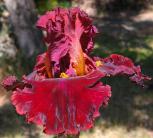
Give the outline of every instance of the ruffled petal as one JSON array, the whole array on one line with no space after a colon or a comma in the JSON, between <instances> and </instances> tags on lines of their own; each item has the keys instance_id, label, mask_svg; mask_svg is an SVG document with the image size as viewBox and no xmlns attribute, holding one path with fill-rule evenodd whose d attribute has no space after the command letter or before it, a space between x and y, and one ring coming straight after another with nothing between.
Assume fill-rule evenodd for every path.
<instances>
[{"instance_id":1,"label":"ruffled petal","mask_svg":"<svg viewBox=\"0 0 153 138\"><path fill-rule=\"evenodd\" d=\"M131 59L128 58L121 55L115 54L113 54L108 57L103 59L100 59L102 63L99 67L100 70L108 76L113 75L111 76L120 75L118 74L123 75L128 75L131 81L136 82L136 83L143 86L144 85L144 81L150 80L151 78L142 74L141 71L141 70L140 66L135 66ZM98 58L95 60L99 60Z\"/></svg>"},{"instance_id":2,"label":"ruffled petal","mask_svg":"<svg viewBox=\"0 0 153 138\"><path fill-rule=\"evenodd\" d=\"M47 33L45 40L49 45L49 60L52 62L54 70L54 73L53 73L55 77L59 76L62 71L63 67L61 66L60 65L61 59L62 59L68 55L70 59L66 58L65 61L66 63L68 59L69 61L69 68L74 68L78 76L85 75L85 62L83 56L83 52L88 53L92 50L93 46L93 38L98 31L97 31L96 27L92 25L92 21L84 11L82 11L78 8L65 9L63 8L58 8L54 10L50 12L47 12L45 15L41 16L37 23L37 27L38 27L46 31Z\"/></svg>"},{"instance_id":3,"label":"ruffled petal","mask_svg":"<svg viewBox=\"0 0 153 138\"><path fill-rule=\"evenodd\" d=\"M14 89L15 86L17 82L17 80L16 76L9 76L5 78L4 78L1 84L2 84L2 85L6 90L10 90Z\"/></svg>"},{"instance_id":4,"label":"ruffled petal","mask_svg":"<svg viewBox=\"0 0 153 138\"><path fill-rule=\"evenodd\" d=\"M99 71L95 71L90 74L80 77L75 77L64 79L49 79L38 81L26 80L30 85L31 83L32 88L17 89L13 93L11 99L13 104L16 108L17 112L22 115L25 114L28 122L33 122L40 125L44 125L44 132L48 134L57 134L61 133L70 134L77 134L82 130L86 130L92 127L94 119L99 115L99 109L102 104L106 104L110 96L111 96L110 91L110 86L102 84L99 79L105 75Z\"/></svg>"},{"instance_id":5,"label":"ruffled petal","mask_svg":"<svg viewBox=\"0 0 153 138\"><path fill-rule=\"evenodd\" d=\"M18 88L23 89L25 87L30 87L28 86L30 85L25 82L17 80L18 79L14 76L9 76L5 78L4 78L2 82L1 81L1 85L8 91L11 91L9 90L13 91Z\"/></svg>"}]
</instances>

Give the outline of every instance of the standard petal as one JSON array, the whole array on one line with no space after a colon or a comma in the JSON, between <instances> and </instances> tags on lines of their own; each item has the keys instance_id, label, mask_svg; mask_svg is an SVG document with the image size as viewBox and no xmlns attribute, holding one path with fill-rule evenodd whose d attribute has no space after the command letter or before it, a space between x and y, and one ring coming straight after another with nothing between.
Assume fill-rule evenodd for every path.
<instances>
[{"instance_id":1,"label":"standard petal","mask_svg":"<svg viewBox=\"0 0 153 138\"><path fill-rule=\"evenodd\" d=\"M44 132L48 134L57 134L61 133L70 134L77 134L82 130L86 130L92 127L95 117L99 116L99 109L102 104L106 104L110 96L111 96L110 91L110 86L106 85L106 86L99 82L98 82L100 78L104 76L100 71L95 71L90 74L85 76L79 77L74 77L66 79L48 79L41 81L35 81L27 80L28 83L31 84L32 88L17 89L17 90L13 92L12 98L12 102L16 109L18 113L22 115L25 114L28 122L33 122L37 124L40 124L44 126Z\"/></svg>"},{"instance_id":2,"label":"standard petal","mask_svg":"<svg viewBox=\"0 0 153 138\"><path fill-rule=\"evenodd\" d=\"M54 10L46 13L45 15L41 16L37 23L37 26L42 29L46 31L47 34L45 39L46 41L49 45L49 59L52 63L53 69L54 67L53 77L59 77L60 73L61 72L63 67L61 66L60 65L61 59L65 61L69 60L69 65L68 70L71 66L75 71L78 76L85 75L85 62L83 57L83 53L88 53L92 50L93 46L93 38L98 31L97 31L96 27L92 25L92 21L86 13L78 8L73 8L67 9L61 8L57 8ZM68 55L70 59L63 59Z\"/></svg>"},{"instance_id":3,"label":"standard petal","mask_svg":"<svg viewBox=\"0 0 153 138\"><path fill-rule=\"evenodd\" d=\"M141 70L140 66L135 66L131 59L128 58L121 55L115 54L113 54L108 57L103 59L100 59L102 63L99 67L100 70L104 73L109 76L111 75L113 76L121 74L122 75L128 75L132 81L136 82L138 84L143 86L145 80L146 81L151 79L151 78L142 74L141 71ZM97 60L99 60L98 57Z\"/></svg>"}]
</instances>

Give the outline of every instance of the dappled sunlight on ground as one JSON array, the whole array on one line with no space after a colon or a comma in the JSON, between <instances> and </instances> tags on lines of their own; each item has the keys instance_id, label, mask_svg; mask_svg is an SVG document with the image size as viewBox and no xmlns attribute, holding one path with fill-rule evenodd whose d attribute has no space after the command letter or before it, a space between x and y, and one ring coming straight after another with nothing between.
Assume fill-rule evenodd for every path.
<instances>
[{"instance_id":1,"label":"dappled sunlight on ground","mask_svg":"<svg viewBox=\"0 0 153 138\"><path fill-rule=\"evenodd\" d=\"M98 127L95 128L92 133L86 133L82 134L80 138L152 138L153 136L153 131L152 133L146 129L142 128L137 128L133 130L128 131L125 127L124 129L124 126L117 126L115 127L110 127L106 129L104 129L104 130Z\"/></svg>"}]
</instances>

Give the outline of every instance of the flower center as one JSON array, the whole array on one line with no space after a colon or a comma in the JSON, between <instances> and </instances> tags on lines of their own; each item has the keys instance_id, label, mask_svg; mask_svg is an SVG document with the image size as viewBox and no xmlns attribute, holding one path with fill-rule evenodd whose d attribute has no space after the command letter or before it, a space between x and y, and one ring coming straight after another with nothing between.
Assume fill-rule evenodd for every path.
<instances>
[{"instance_id":1,"label":"flower center","mask_svg":"<svg viewBox=\"0 0 153 138\"><path fill-rule=\"evenodd\" d=\"M60 78L69 78L69 77L66 73L62 72L60 75Z\"/></svg>"},{"instance_id":2,"label":"flower center","mask_svg":"<svg viewBox=\"0 0 153 138\"><path fill-rule=\"evenodd\" d=\"M85 74L85 60L83 55L83 51L81 47L81 45L79 41L79 39L76 39L74 43L73 44L73 45L70 50L70 57L71 57L70 61L72 66L76 72L77 76L80 76Z\"/></svg>"},{"instance_id":3,"label":"flower center","mask_svg":"<svg viewBox=\"0 0 153 138\"><path fill-rule=\"evenodd\" d=\"M95 62L97 67L102 66L104 64L99 60Z\"/></svg>"}]
</instances>

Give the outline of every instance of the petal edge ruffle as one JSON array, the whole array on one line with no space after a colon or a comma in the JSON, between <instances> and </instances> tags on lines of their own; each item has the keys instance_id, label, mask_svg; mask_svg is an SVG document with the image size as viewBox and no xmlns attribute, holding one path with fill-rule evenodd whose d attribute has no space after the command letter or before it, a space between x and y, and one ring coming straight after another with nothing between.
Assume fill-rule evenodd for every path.
<instances>
[{"instance_id":1,"label":"petal edge ruffle","mask_svg":"<svg viewBox=\"0 0 153 138\"><path fill-rule=\"evenodd\" d=\"M61 133L70 134L77 134L82 130L86 130L92 127L94 119L99 116L99 109L102 104L107 104L108 100L111 96L110 91L111 91L110 86L106 85L106 86L102 84L99 80L103 75L100 71L93 71L92 73L85 76L79 77L74 77L67 79L48 79L41 81L36 81L26 80L30 85L31 83L32 88L16 89L18 90L14 91L11 99L13 104L16 108L17 112L22 115L26 114L27 122L33 122L39 125L44 125L44 132L48 134L57 134Z\"/></svg>"}]
</instances>

